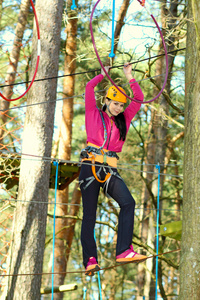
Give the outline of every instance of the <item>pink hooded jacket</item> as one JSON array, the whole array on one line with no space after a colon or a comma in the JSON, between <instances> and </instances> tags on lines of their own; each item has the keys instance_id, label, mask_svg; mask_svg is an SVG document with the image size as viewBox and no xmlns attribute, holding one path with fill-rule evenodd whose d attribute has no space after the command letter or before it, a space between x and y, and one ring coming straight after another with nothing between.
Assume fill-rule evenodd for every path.
<instances>
[{"instance_id":1,"label":"pink hooded jacket","mask_svg":"<svg viewBox=\"0 0 200 300\"><path fill-rule=\"evenodd\" d=\"M87 143L89 142L97 146L102 147L104 140L104 129L103 124L99 110L96 105L96 102L94 90L95 86L105 77L101 74L95 77L87 83L85 93L85 121L87 137ZM116 126L114 121L111 127L111 121L107 113L102 111L105 122L106 127L108 136L104 149L116 152L122 152L122 147L125 141L120 140L119 130ZM124 116L125 116L127 132L128 132L130 125L131 121L136 114L140 108L141 104L136 102L132 101L124 111ZM133 91L134 97L142 102L144 98L144 96L139 85L134 79L130 79L130 85ZM114 120L114 116L110 118Z\"/></svg>"}]
</instances>

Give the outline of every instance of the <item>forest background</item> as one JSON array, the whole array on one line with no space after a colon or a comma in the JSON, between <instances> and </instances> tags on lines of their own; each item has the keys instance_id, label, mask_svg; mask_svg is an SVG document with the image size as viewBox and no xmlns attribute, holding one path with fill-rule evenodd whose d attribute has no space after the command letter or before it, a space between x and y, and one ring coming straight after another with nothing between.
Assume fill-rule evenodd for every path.
<instances>
[{"instance_id":1,"label":"forest background","mask_svg":"<svg viewBox=\"0 0 200 300\"><path fill-rule=\"evenodd\" d=\"M41 274L36 276L1 277L1 286L2 300L7 294L7 299L40 299L40 288L51 285L52 261L54 265L54 285L58 286L74 282L79 288L75 291L54 294L54 299L82 299L87 286L87 299L98 299L98 285L96 277L89 279L77 271L83 270L80 237L82 212L80 191L77 178L62 190L57 190L56 201L55 248L53 232L55 193L52 161L58 158L61 173L63 162L78 162L81 149L85 147L86 137L84 119L84 91L86 83L100 72L100 66L94 51L89 30L89 21L94 1L76 1L76 11L71 9L72 1L51 0L45 1L37 0L35 4L41 31L41 56L36 80L28 94L20 100L12 102L1 101L1 125L0 129L1 171L1 215L0 266L2 274ZM185 1L150 1L146 4L160 25L166 42L169 62L169 73L166 87L161 97L152 103L143 105L131 125L123 151L120 155L119 170L136 201L135 224L133 243L136 251L142 251L149 256L156 254L156 237L158 178L158 165L161 173L159 194L160 198L159 225L182 219L184 138L185 62L185 55L187 24L187 7ZM131 93L123 74L122 65L129 60L133 65L133 73L142 88L146 100L150 100L157 95L162 86L166 71L164 51L158 31L146 10L135 1L124 0L116 2L115 57L111 61L108 57L111 45L112 2L102 0L94 13L93 26L95 39L102 62L113 66L110 73L115 82L124 86L125 90ZM7 98L17 97L24 92L34 73L37 55L37 38L33 23L34 15L29 0L17 1L0 0L1 57L0 66L0 82L2 87L5 83L25 83L1 88ZM101 271L102 297L108 299L154 299L156 287L155 257L139 265L128 265ZM118 208L115 202L101 193L99 199L97 215L96 234L100 266L104 268L115 265L115 254ZM161 299L177 299L179 294L179 283L180 241L168 237L160 236L159 245L159 253L172 252L159 257L158 272L158 294ZM101 106L106 89L111 85L107 79L96 88L97 105ZM41 299L50 299L48 295L42 295Z\"/></svg>"}]
</instances>

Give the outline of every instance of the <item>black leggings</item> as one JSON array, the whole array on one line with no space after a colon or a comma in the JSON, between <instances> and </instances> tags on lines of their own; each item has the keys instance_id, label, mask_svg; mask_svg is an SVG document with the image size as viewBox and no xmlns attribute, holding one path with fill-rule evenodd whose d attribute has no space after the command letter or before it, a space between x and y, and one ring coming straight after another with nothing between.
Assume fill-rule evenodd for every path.
<instances>
[{"instance_id":1,"label":"black leggings","mask_svg":"<svg viewBox=\"0 0 200 300\"><path fill-rule=\"evenodd\" d=\"M98 198L100 187L104 187L104 183L100 183L95 179L86 187L88 182L86 179L93 176L92 172L91 165L84 162L82 166L79 178L80 186L82 194L83 210L83 217L81 233L81 240L83 251L83 263L86 268L86 266L89 258L94 256L97 260L97 249L95 240L94 235L94 230L96 219L96 214ZM116 251L116 256L128 249L132 242L134 221L134 217L135 201L132 196L123 180L116 175L112 175L108 185L107 192L120 206L120 210L118 224L118 233ZM102 168L100 175L102 181L105 177L105 173ZM100 166L96 166L96 173L99 170ZM117 169L111 169L117 174Z\"/></svg>"}]
</instances>

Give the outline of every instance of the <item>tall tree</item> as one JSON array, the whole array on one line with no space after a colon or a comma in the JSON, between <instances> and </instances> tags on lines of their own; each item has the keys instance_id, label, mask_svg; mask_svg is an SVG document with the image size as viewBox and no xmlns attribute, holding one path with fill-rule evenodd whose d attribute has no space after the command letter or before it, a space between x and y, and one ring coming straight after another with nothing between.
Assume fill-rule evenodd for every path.
<instances>
[{"instance_id":1,"label":"tall tree","mask_svg":"<svg viewBox=\"0 0 200 300\"><path fill-rule=\"evenodd\" d=\"M62 116L58 154L59 159L70 160L71 156L72 129L73 117L74 113L73 110L74 100L73 98L75 86L75 75L64 77L63 93L65 100L63 101ZM68 259L73 238L74 228L76 221L74 220L69 220L65 218L56 219L56 225L55 232L56 230L55 249L55 273L61 273L55 276L55 285L62 285L64 282ZM77 12L71 9L72 1L68 0L66 3L67 15L68 19L65 31L66 35L66 41L64 61L64 74L74 74L76 69L77 29ZM70 206L67 205L69 201L69 188L67 187L63 190L57 191L57 197L59 204L56 209L56 215L63 217L68 214L76 215L79 207L72 204L80 204L80 193L77 189L78 187L76 184L73 198ZM55 299L63 299L63 293L55 294Z\"/></svg>"},{"instance_id":2,"label":"tall tree","mask_svg":"<svg viewBox=\"0 0 200 300\"><path fill-rule=\"evenodd\" d=\"M13 245L11 251L12 253L10 265L10 270L11 274L29 274L42 273L43 257L45 241L49 183L50 167L50 162L44 158L51 156L52 141L56 93L57 85L57 79L38 82L34 84L29 93L28 98L29 107L27 108L26 117L23 135L23 141L22 152L31 156L22 156L20 174L18 200L24 200L24 202L17 202L15 213ZM37 13L40 26L41 38L41 58L38 73L38 78L51 77L57 76L60 44L60 38L63 4L63 0L38 0L36 6ZM8 288L7 299L31 299L40 299L41 275L34 275L30 276L15 276L11 277ZM37 55L37 45L36 30L34 29L33 49L32 60L32 69L31 73L33 74L35 67ZM38 105L30 105L38 102ZM33 160L33 156L39 157Z\"/></svg>"},{"instance_id":3,"label":"tall tree","mask_svg":"<svg viewBox=\"0 0 200 300\"><path fill-rule=\"evenodd\" d=\"M145 184L143 192L143 198L144 210L142 220L141 235L144 241L148 241L149 246L154 247L155 241L154 237L155 235L154 219L155 215L151 212L152 203L156 209L157 186L158 184L156 177L158 177L152 174L157 172L155 164L160 164L161 173L164 173L164 167L167 145L168 124L168 120L152 108L151 111L151 119L148 130L148 139L146 142L146 164L145 171L148 171L145 175ZM170 1L169 9L167 6L167 1L163 0L161 3L161 16L163 36L165 37L168 52L174 50L178 35L176 31L177 22L178 14L177 16L178 2ZM146 263L147 272L142 265L139 265L139 295L143 295L151 297L155 297L155 280L151 277L152 273L148 271L156 272L153 264L153 260L148 260ZM163 83L162 74L166 73L165 58L162 57L156 61L156 74L158 77L154 82L157 87L161 87ZM169 68L168 71L169 74L167 83L165 89L168 95L170 95L171 86L172 70L174 65L174 61L176 53L168 55ZM169 105L163 93L156 102L159 104L159 110L167 116L169 113ZM164 176L161 176L160 181L160 196L162 196L164 180ZM163 46L161 42L159 49L159 54L163 54ZM158 89L156 87L154 96L158 93ZM160 288L161 292L163 290L161 286Z\"/></svg>"},{"instance_id":4,"label":"tall tree","mask_svg":"<svg viewBox=\"0 0 200 300\"><path fill-rule=\"evenodd\" d=\"M182 242L181 249L180 276L180 291L179 298L180 300L193 299L195 300L200 299L200 282L199 278L200 270L199 258L200 246L200 241L198 237L200 228L200 187L199 183L200 171L200 162L199 158L200 152L199 142L200 126L200 107L199 103L200 95L200 83L199 79L200 71L200 25L199 21L200 15L200 2L197 0L190 0L188 3L188 20L187 24L188 28L187 33L186 56L186 62L185 69L186 73L185 80L186 91L185 100L185 133L184 156L184 177L183 200Z\"/></svg>"}]
</instances>

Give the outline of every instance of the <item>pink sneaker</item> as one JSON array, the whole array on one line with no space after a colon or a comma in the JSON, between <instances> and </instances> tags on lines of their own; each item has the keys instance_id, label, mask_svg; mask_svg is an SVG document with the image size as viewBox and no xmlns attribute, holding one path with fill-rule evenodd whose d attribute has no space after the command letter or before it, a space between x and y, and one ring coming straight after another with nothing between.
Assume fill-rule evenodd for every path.
<instances>
[{"instance_id":1,"label":"pink sneaker","mask_svg":"<svg viewBox=\"0 0 200 300\"><path fill-rule=\"evenodd\" d=\"M147 256L139 254L133 250L133 246L131 245L129 249L125 251L121 254L116 256L116 262L121 263L134 261L135 262L144 261L147 257Z\"/></svg>"},{"instance_id":2,"label":"pink sneaker","mask_svg":"<svg viewBox=\"0 0 200 300\"><path fill-rule=\"evenodd\" d=\"M85 275L92 276L95 274L93 273L97 271L100 270L100 267L97 262L95 258L94 257L90 257L87 264L85 272Z\"/></svg>"}]
</instances>

